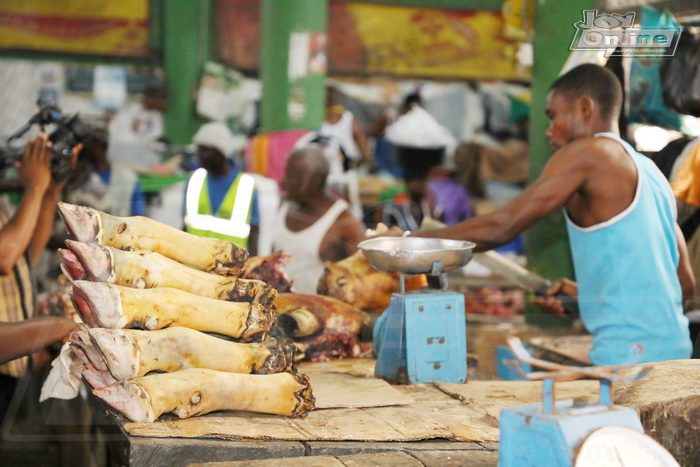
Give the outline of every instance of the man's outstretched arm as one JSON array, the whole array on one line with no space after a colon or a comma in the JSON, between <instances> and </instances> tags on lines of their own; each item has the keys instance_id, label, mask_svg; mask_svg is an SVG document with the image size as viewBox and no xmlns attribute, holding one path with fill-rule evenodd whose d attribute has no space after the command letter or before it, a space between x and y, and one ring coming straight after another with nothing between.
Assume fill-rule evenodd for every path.
<instances>
[{"instance_id":1,"label":"man's outstretched arm","mask_svg":"<svg viewBox=\"0 0 700 467\"><path fill-rule=\"evenodd\" d=\"M358 250L357 244L364 239L365 226L347 210L338 216L334 224L328 231L327 236L333 239L324 250L320 252L320 256L323 261L329 261L333 262L342 260L352 255Z\"/></svg>"},{"instance_id":2,"label":"man's outstretched arm","mask_svg":"<svg viewBox=\"0 0 700 467\"><path fill-rule=\"evenodd\" d=\"M33 267L37 265L42 254L48 243L51 236L56 215L56 207L68 179L58 182L52 179L43 197L39 214L32 236L30 243L30 265ZM82 148L82 144L79 144L72 148L71 155L71 167L74 168L77 161L78 155Z\"/></svg>"},{"instance_id":3,"label":"man's outstretched arm","mask_svg":"<svg viewBox=\"0 0 700 467\"><path fill-rule=\"evenodd\" d=\"M4 363L40 350L52 344L60 341L77 328L76 323L71 319L59 317L41 317L17 322L0 322L0 364Z\"/></svg>"},{"instance_id":4,"label":"man's outstretched arm","mask_svg":"<svg viewBox=\"0 0 700 467\"><path fill-rule=\"evenodd\" d=\"M43 198L51 179L50 168L50 153L48 149L48 139L45 133L41 133L37 138L29 142L26 146L19 171L19 180L26 189L16 211L12 217L0 230L0 249L4 252L0 257L0 274L9 274L19 259L26 251L38 220L42 205Z\"/></svg>"},{"instance_id":5,"label":"man's outstretched arm","mask_svg":"<svg viewBox=\"0 0 700 467\"><path fill-rule=\"evenodd\" d=\"M477 243L477 252L494 248L507 243L538 220L564 206L575 192L582 188L595 168L595 161L593 157L582 157L583 146L574 142L556 152L544 168L541 176L528 187L524 192L502 208L492 213L473 218L443 229L417 233L415 236L467 240Z\"/></svg>"},{"instance_id":6,"label":"man's outstretched arm","mask_svg":"<svg viewBox=\"0 0 700 467\"><path fill-rule=\"evenodd\" d=\"M677 243L679 252L679 263L677 269L677 273L680 283L682 292L684 297L689 297L694 294L696 281L690 263L689 255L686 243L682 232L677 223L675 226Z\"/></svg>"}]
</instances>

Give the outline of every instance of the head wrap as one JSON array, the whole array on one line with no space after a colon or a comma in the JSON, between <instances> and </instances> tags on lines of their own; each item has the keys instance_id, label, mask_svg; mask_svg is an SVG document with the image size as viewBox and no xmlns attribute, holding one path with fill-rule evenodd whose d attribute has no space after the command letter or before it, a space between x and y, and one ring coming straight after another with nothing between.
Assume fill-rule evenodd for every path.
<instances>
[{"instance_id":1,"label":"head wrap","mask_svg":"<svg viewBox=\"0 0 700 467\"><path fill-rule=\"evenodd\" d=\"M198 145L212 147L219 150L223 155L229 158L233 156L233 151L236 147L236 143L232 134L226 125L220 122L211 122L202 125L193 138L193 144Z\"/></svg>"}]
</instances>

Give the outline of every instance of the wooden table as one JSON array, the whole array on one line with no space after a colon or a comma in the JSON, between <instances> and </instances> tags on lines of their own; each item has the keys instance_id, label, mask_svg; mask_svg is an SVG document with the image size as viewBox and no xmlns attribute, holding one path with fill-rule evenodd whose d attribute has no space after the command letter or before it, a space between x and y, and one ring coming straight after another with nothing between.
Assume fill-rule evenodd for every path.
<instances>
[{"instance_id":1,"label":"wooden table","mask_svg":"<svg viewBox=\"0 0 700 467\"><path fill-rule=\"evenodd\" d=\"M275 465L296 466L336 465L329 461L336 460L345 465L399 465L450 466L455 465L496 466L498 461L498 442L462 442L442 440L431 440L408 442L317 441L234 440L194 438L161 438L132 436L125 430L124 421L96 406L96 412L100 414L100 437L106 441L109 466L182 467L195 464L204 464L210 467L226 465L267 467Z\"/></svg>"},{"instance_id":2,"label":"wooden table","mask_svg":"<svg viewBox=\"0 0 700 467\"><path fill-rule=\"evenodd\" d=\"M448 459L473 459L476 465L497 465L498 417L502 408L541 401L541 383L521 381L471 381L466 384L438 383L389 387L400 397L411 397L412 402L397 406L384 406L383 397L372 407L355 407L355 402L344 396L348 406L314 410L305 420L237 412L214 413L183 420L168 416L149 424L127 422L105 412L100 402L94 401L97 421L108 443L112 465L183 466L195 463L246 461L265 459L282 459L315 456L329 456L346 465L356 465L347 456L389 453L396 459L409 457L426 465L449 465ZM615 385L615 400L621 405L635 408L639 412L646 431L669 450L682 465L698 465L700 450L700 426L693 414L700 410L700 362L696 359L654 363L652 372L640 381ZM347 386L349 377L356 378L355 385L368 384L367 398L385 390L371 376L372 360L355 359L299 366L301 371L309 376L314 386L314 376L325 375L325 382L316 379L320 406L327 405L331 401L321 394L334 394L334 387L323 388L323 384ZM571 381L557 384L557 398L598 400L598 381ZM349 391L359 393L355 401L363 399L360 385ZM369 462L373 459L383 459L388 462L388 455L374 458L353 458ZM283 465L291 467L297 464L286 460Z\"/></svg>"},{"instance_id":3,"label":"wooden table","mask_svg":"<svg viewBox=\"0 0 700 467\"><path fill-rule=\"evenodd\" d=\"M497 465L497 421L498 407L492 404L480 404L456 392L468 386L482 400L491 392L488 386L494 382L473 382L468 385L430 384L391 386L372 377L374 360L354 359L301 365L299 370L309 376L316 393L318 407L346 406L315 410L304 420L281 417L231 412L210 414L185 420L166 415L156 422L149 424L132 423L106 412L101 402L93 401L99 424L108 443L109 457L113 465L183 466L192 463L245 461L316 456L327 456L349 462L346 456L388 453L375 458L352 458L370 463L371 459L389 461L389 456L422 462L426 465L450 465L447 461L480 465ZM521 399L501 395L500 400L513 404L523 403ZM527 396L538 398L536 389ZM275 439L250 439L263 436ZM392 403L403 403L398 406L386 405Z\"/></svg>"}]
</instances>

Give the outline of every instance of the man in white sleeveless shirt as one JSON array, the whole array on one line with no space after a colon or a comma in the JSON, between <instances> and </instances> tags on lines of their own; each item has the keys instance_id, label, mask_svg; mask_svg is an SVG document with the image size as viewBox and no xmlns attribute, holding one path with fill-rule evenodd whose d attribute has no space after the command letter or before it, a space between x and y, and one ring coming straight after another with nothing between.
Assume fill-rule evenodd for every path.
<instances>
[{"instance_id":1,"label":"man in white sleeveless shirt","mask_svg":"<svg viewBox=\"0 0 700 467\"><path fill-rule=\"evenodd\" d=\"M350 159L351 165L358 165L371 160L371 156L369 151L366 131L361 123L354 117L353 113L345 108L342 103L342 95L338 89L333 87L328 87L326 99L326 112L325 119L320 128L319 134L328 137L334 138L340 145L346 157Z\"/></svg>"},{"instance_id":2,"label":"man in white sleeveless shirt","mask_svg":"<svg viewBox=\"0 0 700 467\"><path fill-rule=\"evenodd\" d=\"M291 255L291 259L285 270L293 280L293 287L296 292L315 294L326 261L335 262L350 256L357 250L357 243L363 239L364 225L350 213L348 203L343 200L333 198L324 190L329 170L329 165L320 146L312 145L291 153L287 161L284 177L281 181L281 187L284 193L284 199L275 222L273 244L275 250L283 250Z\"/></svg>"}]
</instances>

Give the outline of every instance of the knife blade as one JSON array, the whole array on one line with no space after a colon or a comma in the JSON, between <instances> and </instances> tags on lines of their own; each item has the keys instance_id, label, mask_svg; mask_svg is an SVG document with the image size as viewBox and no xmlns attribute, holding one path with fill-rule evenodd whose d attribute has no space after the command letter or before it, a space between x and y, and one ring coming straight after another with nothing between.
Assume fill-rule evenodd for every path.
<instances>
[{"instance_id":1,"label":"knife blade","mask_svg":"<svg viewBox=\"0 0 700 467\"><path fill-rule=\"evenodd\" d=\"M551 287L552 282L536 274L531 272L514 261L495 251L494 250L474 254L474 259L497 274L513 281L528 291L533 293L538 296L545 297L551 296L560 300L565 310L565 314L571 316L576 316L580 315L577 299L571 295L560 293L553 295L547 294L547 290Z\"/></svg>"}]
</instances>

